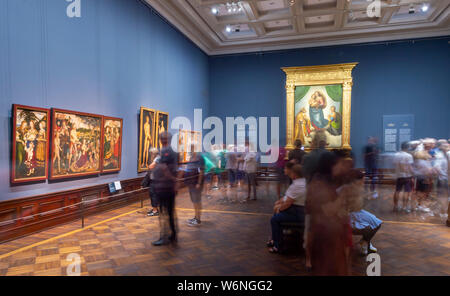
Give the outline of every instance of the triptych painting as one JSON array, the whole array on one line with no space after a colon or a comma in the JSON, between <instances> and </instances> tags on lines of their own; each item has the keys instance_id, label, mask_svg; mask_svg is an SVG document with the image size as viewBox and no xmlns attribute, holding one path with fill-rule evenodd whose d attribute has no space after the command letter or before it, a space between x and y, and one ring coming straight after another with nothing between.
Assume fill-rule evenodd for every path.
<instances>
[{"instance_id":1,"label":"triptych painting","mask_svg":"<svg viewBox=\"0 0 450 296\"><path fill-rule=\"evenodd\" d=\"M57 109L47 109L17 105L13 105L13 119L12 164L11 183L20 183L44 180L48 178L52 180L121 171L122 123L122 119L93 114Z\"/></svg>"},{"instance_id":2,"label":"triptych painting","mask_svg":"<svg viewBox=\"0 0 450 296\"><path fill-rule=\"evenodd\" d=\"M13 126L11 184L41 181L48 179L53 180L117 172L121 170L123 120L118 118L61 109L49 109L19 105L13 105ZM169 113L141 107L140 113L139 134L138 172L146 172L161 146L159 139L160 133L168 130Z\"/></svg>"}]
</instances>

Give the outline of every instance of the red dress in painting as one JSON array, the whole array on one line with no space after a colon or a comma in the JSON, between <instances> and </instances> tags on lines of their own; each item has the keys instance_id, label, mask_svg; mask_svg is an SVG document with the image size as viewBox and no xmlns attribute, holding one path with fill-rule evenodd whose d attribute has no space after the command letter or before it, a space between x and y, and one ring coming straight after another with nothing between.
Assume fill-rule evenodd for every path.
<instances>
[{"instance_id":1,"label":"red dress in painting","mask_svg":"<svg viewBox=\"0 0 450 296\"><path fill-rule=\"evenodd\" d=\"M114 146L114 154L113 154L115 159L117 160L119 159L120 141L120 136L116 136Z\"/></svg>"}]
</instances>

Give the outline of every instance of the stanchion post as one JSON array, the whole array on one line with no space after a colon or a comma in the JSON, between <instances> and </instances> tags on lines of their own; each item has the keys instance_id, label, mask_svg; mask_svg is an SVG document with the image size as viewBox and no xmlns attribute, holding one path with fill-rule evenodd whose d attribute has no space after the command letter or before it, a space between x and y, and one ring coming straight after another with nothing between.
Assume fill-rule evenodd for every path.
<instances>
[{"instance_id":1,"label":"stanchion post","mask_svg":"<svg viewBox=\"0 0 450 296\"><path fill-rule=\"evenodd\" d=\"M84 223L85 225L84 220L84 198L82 198L81 203L81 216L82 224L82 228L84 228Z\"/></svg>"}]
</instances>

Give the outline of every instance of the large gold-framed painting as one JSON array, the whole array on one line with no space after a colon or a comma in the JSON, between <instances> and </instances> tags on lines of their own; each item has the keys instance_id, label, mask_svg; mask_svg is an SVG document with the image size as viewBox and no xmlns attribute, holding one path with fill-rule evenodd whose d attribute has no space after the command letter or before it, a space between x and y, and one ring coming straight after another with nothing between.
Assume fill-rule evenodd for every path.
<instances>
[{"instance_id":1,"label":"large gold-framed painting","mask_svg":"<svg viewBox=\"0 0 450 296\"><path fill-rule=\"evenodd\" d=\"M102 146L102 125L103 117L99 115L59 109L52 109L52 149L50 169L50 179L59 179L98 174L101 172Z\"/></svg>"},{"instance_id":2,"label":"large gold-framed painting","mask_svg":"<svg viewBox=\"0 0 450 296\"><path fill-rule=\"evenodd\" d=\"M169 118L169 114L167 112L159 111L157 112L156 121L156 132L155 137L156 147L160 149L162 146L159 140L159 134L165 131L168 131Z\"/></svg>"},{"instance_id":3,"label":"large gold-framed painting","mask_svg":"<svg viewBox=\"0 0 450 296\"><path fill-rule=\"evenodd\" d=\"M121 167L122 140L123 121L121 118L109 117L103 116L103 149L102 172L105 173L109 173L116 172L120 171Z\"/></svg>"},{"instance_id":4,"label":"large gold-framed painting","mask_svg":"<svg viewBox=\"0 0 450 296\"><path fill-rule=\"evenodd\" d=\"M147 171L151 162L151 154L150 149L156 147L155 140L155 126L156 110L142 107L140 109L139 138L138 164L138 172L143 172Z\"/></svg>"},{"instance_id":5,"label":"large gold-framed painting","mask_svg":"<svg viewBox=\"0 0 450 296\"><path fill-rule=\"evenodd\" d=\"M286 149L294 149L294 141L297 139L301 140L306 150L311 150L313 144L312 140L315 134L319 131L323 132L326 136L326 148L331 149L351 149L350 142L351 91L353 82L351 73L357 63L316 66L282 68L286 75L286 89L287 97L286 101L287 115L287 130Z\"/></svg>"},{"instance_id":6,"label":"large gold-framed painting","mask_svg":"<svg viewBox=\"0 0 450 296\"><path fill-rule=\"evenodd\" d=\"M12 160L11 183L20 183L46 180L48 173L49 128L50 111L48 109L19 105L13 105Z\"/></svg>"},{"instance_id":7,"label":"large gold-framed painting","mask_svg":"<svg viewBox=\"0 0 450 296\"><path fill-rule=\"evenodd\" d=\"M200 151L202 142L202 132L196 131L184 130L180 129L178 135L178 143L179 163L186 163L190 162L192 154L192 146L194 146L195 151Z\"/></svg>"}]
</instances>

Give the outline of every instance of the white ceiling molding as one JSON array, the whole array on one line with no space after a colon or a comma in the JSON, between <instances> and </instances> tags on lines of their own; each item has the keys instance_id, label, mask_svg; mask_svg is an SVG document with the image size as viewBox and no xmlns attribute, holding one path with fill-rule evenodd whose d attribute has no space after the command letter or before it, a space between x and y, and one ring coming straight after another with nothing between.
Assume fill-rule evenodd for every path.
<instances>
[{"instance_id":1,"label":"white ceiling molding","mask_svg":"<svg viewBox=\"0 0 450 296\"><path fill-rule=\"evenodd\" d=\"M216 0L144 0L208 55L218 55L279 50L310 47L338 45L443 36L450 36L450 0L381 0L381 17L369 18L365 10L370 3L365 0L295 0L291 6L291 0L248 0L244 1ZM424 3L428 4L428 10L422 12L421 8ZM236 3L234 11L226 3ZM218 9L215 14L210 10L214 7ZM414 8L415 13L410 13L410 8Z\"/></svg>"}]
</instances>

